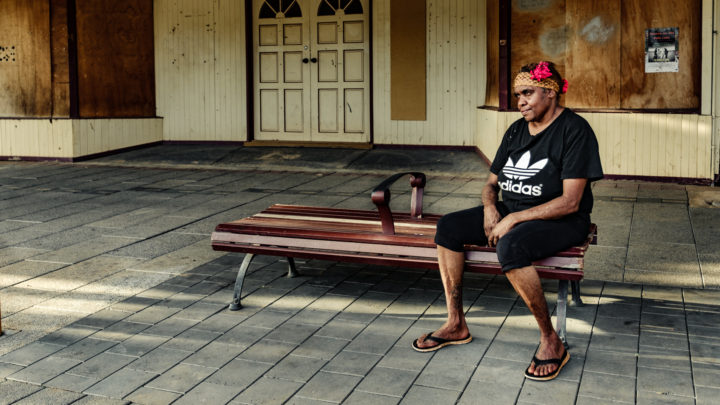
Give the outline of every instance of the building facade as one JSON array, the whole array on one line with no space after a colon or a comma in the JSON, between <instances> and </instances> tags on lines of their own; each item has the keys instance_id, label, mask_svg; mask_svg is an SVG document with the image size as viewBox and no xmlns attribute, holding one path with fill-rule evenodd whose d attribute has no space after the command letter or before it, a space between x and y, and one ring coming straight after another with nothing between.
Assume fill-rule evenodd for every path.
<instances>
[{"instance_id":1,"label":"building facade","mask_svg":"<svg viewBox=\"0 0 720 405\"><path fill-rule=\"evenodd\" d=\"M587 118L598 136L605 173L621 176L662 178L710 183L720 172L720 86L718 74L720 0L670 0L653 9L641 0L591 2L572 0L144 0L106 3L101 0L6 1L0 3L0 63L0 85L7 91L0 104L0 157L7 159L76 159L158 142L235 142L250 145L271 145L460 147L476 149L491 160L506 127L521 116L514 110L509 81L521 64L542 59L555 61L571 84L562 102ZM668 28L676 29L662 48L646 37ZM649 72L650 59L667 71Z\"/></svg>"}]
</instances>

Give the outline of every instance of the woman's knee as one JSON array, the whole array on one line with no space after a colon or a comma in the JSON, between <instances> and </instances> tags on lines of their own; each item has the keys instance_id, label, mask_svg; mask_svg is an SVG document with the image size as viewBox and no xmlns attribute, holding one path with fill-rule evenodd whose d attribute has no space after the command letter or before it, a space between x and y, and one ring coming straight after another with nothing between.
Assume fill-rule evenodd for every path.
<instances>
[{"instance_id":1,"label":"woman's knee","mask_svg":"<svg viewBox=\"0 0 720 405\"><path fill-rule=\"evenodd\" d=\"M512 266L523 267L530 264L532 262L529 251L527 246L511 234L506 234L497 242L496 251L498 260L502 266L503 270L507 270L507 268Z\"/></svg>"}]
</instances>

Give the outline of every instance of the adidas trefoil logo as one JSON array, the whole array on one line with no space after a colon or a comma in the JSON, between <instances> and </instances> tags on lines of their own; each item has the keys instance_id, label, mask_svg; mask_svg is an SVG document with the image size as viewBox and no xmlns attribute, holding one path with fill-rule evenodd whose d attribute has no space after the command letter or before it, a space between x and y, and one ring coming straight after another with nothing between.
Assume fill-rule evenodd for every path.
<instances>
[{"instance_id":1,"label":"adidas trefoil logo","mask_svg":"<svg viewBox=\"0 0 720 405\"><path fill-rule=\"evenodd\" d=\"M530 151L526 151L520 158L517 163L514 163L510 157L502 171L511 179L523 180L531 178L546 166L548 159L542 159L531 165L529 165L531 157Z\"/></svg>"},{"instance_id":2,"label":"adidas trefoil logo","mask_svg":"<svg viewBox=\"0 0 720 405\"><path fill-rule=\"evenodd\" d=\"M521 182L534 176L548 164L548 158L542 159L530 165L531 155L529 150L520 157L517 163L514 163L510 157L502 171L510 179L498 184L503 191L509 191L514 193L532 196L538 196L542 195L542 185L526 185ZM513 179L521 181L519 182L514 182Z\"/></svg>"}]
</instances>

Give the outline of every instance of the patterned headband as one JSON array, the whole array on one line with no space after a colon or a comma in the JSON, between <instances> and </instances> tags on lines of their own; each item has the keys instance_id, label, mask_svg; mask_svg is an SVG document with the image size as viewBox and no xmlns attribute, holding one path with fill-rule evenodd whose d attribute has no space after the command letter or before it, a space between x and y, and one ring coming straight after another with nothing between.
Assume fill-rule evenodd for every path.
<instances>
[{"instance_id":1,"label":"patterned headband","mask_svg":"<svg viewBox=\"0 0 720 405\"><path fill-rule=\"evenodd\" d=\"M515 77L514 87L521 86L532 86L550 89L559 92L559 87L557 83L553 80L547 78L539 81L535 80L531 78L531 73L527 72L521 72Z\"/></svg>"},{"instance_id":2,"label":"patterned headband","mask_svg":"<svg viewBox=\"0 0 720 405\"><path fill-rule=\"evenodd\" d=\"M560 93L567 93L568 83L564 78L562 92L556 81L550 79L552 75L547 62L539 62L535 68L530 72L519 72L515 78L514 86L532 86L550 89Z\"/></svg>"}]
</instances>

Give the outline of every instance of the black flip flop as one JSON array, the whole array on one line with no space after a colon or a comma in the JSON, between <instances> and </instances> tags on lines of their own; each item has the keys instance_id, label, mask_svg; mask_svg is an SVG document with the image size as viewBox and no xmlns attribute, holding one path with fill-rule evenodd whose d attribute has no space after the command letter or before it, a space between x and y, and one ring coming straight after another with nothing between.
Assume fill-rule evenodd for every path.
<instances>
[{"instance_id":1,"label":"black flip flop","mask_svg":"<svg viewBox=\"0 0 720 405\"><path fill-rule=\"evenodd\" d=\"M564 366L569 361L570 357L568 352L565 349L563 355L559 358L549 359L543 360L537 359L534 355L531 364L534 363L536 367L542 365L550 364L554 364L558 365L557 369L553 373L543 376L537 376L529 372L529 365L525 372L525 377L529 379L540 381L548 381L556 378L559 374L561 370Z\"/></svg>"},{"instance_id":2,"label":"black flip flop","mask_svg":"<svg viewBox=\"0 0 720 405\"><path fill-rule=\"evenodd\" d=\"M431 347L422 348L417 345L417 339L412 342L412 346L414 350L421 352L429 352L438 350L449 345L457 345L464 344L468 343L472 341L472 337L469 333L465 338L450 340L437 337L433 336L431 331L425 338L425 340L430 340L439 344Z\"/></svg>"}]
</instances>

